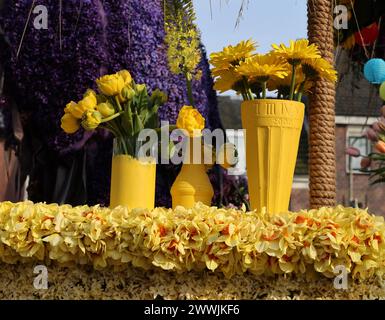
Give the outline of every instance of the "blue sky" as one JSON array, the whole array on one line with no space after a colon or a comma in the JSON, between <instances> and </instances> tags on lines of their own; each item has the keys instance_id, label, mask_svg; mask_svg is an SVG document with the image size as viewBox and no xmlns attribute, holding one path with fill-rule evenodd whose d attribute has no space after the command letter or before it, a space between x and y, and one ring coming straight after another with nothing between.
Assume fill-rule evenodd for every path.
<instances>
[{"instance_id":1,"label":"blue sky","mask_svg":"<svg viewBox=\"0 0 385 320\"><path fill-rule=\"evenodd\" d=\"M269 51L272 43L279 43L283 42L287 43L292 39L302 38L306 37L307 20L306 13L306 0L250 0L249 5L245 12L238 28L235 30L235 24L240 6L242 0L211 0L212 6L212 17L211 17L209 0L194 0L194 3L197 15L197 22L202 34L202 40L208 52L209 53L221 50L225 46L238 43L239 41L251 38L257 42L259 46L258 51L262 53Z\"/></svg>"}]
</instances>

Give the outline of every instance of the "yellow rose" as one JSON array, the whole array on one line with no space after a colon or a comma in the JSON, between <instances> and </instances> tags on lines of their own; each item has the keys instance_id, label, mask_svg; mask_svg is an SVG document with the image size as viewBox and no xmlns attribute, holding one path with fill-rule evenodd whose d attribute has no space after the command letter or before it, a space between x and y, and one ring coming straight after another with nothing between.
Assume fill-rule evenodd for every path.
<instances>
[{"instance_id":1,"label":"yellow rose","mask_svg":"<svg viewBox=\"0 0 385 320\"><path fill-rule=\"evenodd\" d=\"M71 102L67 104L65 109L63 110L67 113L69 113L74 117L78 119L81 119L83 114L86 110L87 109L83 109L83 108L73 101L71 101Z\"/></svg>"},{"instance_id":2,"label":"yellow rose","mask_svg":"<svg viewBox=\"0 0 385 320\"><path fill-rule=\"evenodd\" d=\"M90 111L90 110L85 112L82 118L82 122L81 123L84 129L87 130L92 130L96 129L101 122L102 120L102 116L100 112L98 111Z\"/></svg>"},{"instance_id":3,"label":"yellow rose","mask_svg":"<svg viewBox=\"0 0 385 320\"><path fill-rule=\"evenodd\" d=\"M132 77L128 70L122 70L117 73L117 74L121 76L124 80L124 84L125 86L129 86L130 85L132 81Z\"/></svg>"},{"instance_id":4,"label":"yellow rose","mask_svg":"<svg viewBox=\"0 0 385 320\"><path fill-rule=\"evenodd\" d=\"M225 143L221 145L221 146L218 153L218 158L217 163L223 167L224 169L228 169L231 167L233 167L237 164L238 160L238 153L235 145L231 143Z\"/></svg>"},{"instance_id":5,"label":"yellow rose","mask_svg":"<svg viewBox=\"0 0 385 320\"><path fill-rule=\"evenodd\" d=\"M101 103L97 105L97 110L101 113L104 118L106 118L114 114L115 113L115 109L114 109L113 105L107 102L103 103Z\"/></svg>"},{"instance_id":6,"label":"yellow rose","mask_svg":"<svg viewBox=\"0 0 385 320\"><path fill-rule=\"evenodd\" d=\"M62 118L61 121L61 127L66 133L71 134L76 132L80 127L80 120L76 118L70 113L66 112Z\"/></svg>"},{"instance_id":7,"label":"yellow rose","mask_svg":"<svg viewBox=\"0 0 385 320\"><path fill-rule=\"evenodd\" d=\"M125 83L124 79L121 75L117 74L113 74L111 75L106 75L101 77L96 80L97 85L100 91L104 94L110 96L118 95L121 91L125 85Z\"/></svg>"},{"instance_id":8,"label":"yellow rose","mask_svg":"<svg viewBox=\"0 0 385 320\"><path fill-rule=\"evenodd\" d=\"M190 136L198 136L200 135L200 131L205 127L205 120L199 112L198 110L191 106L183 106L179 112L179 113L176 125L179 129L183 129L187 131L188 132Z\"/></svg>"}]
</instances>

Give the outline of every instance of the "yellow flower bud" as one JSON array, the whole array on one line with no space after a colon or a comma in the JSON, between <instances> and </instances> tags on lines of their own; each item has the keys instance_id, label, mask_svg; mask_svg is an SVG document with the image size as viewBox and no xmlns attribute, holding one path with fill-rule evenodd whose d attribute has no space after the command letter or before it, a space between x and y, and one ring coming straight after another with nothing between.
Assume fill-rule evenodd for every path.
<instances>
[{"instance_id":1,"label":"yellow flower bud","mask_svg":"<svg viewBox=\"0 0 385 320\"><path fill-rule=\"evenodd\" d=\"M97 109L101 114L104 118L106 118L114 114L115 113L115 109L114 109L113 105L107 102L103 103L101 103L97 105Z\"/></svg>"},{"instance_id":2,"label":"yellow flower bud","mask_svg":"<svg viewBox=\"0 0 385 320\"><path fill-rule=\"evenodd\" d=\"M126 100L130 100L134 97L135 93L135 91L130 87L125 87L124 89L123 87L122 93L122 97Z\"/></svg>"},{"instance_id":3,"label":"yellow flower bud","mask_svg":"<svg viewBox=\"0 0 385 320\"><path fill-rule=\"evenodd\" d=\"M146 85L144 84L137 84L136 87L136 91L138 92L142 92L146 87Z\"/></svg>"},{"instance_id":4,"label":"yellow flower bud","mask_svg":"<svg viewBox=\"0 0 385 320\"><path fill-rule=\"evenodd\" d=\"M92 130L96 129L101 122L102 120L102 116L100 112L96 111L90 111L90 110L85 112L82 118L82 122L81 123L84 129L87 130Z\"/></svg>"},{"instance_id":5,"label":"yellow flower bud","mask_svg":"<svg viewBox=\"0 0 385 320\"><path fill-rule=\"evenodd\" d=\"M223 167L225 169L229 169L230 167L234 167L238 162L238 153L235 145L231 143L224 143L226 144L222 144L218 152L218 156L217 163Z\"/></svg>"},{"instance_id":6,"label":"yellow flower bud","mask_svg":"<svg viewBox=\"0 0 385 320\"><path fill-rule=\"evenodd\" d=\"M130 85L132 81L132 77L128 70L122 70L117 73L117 74L121 76L124 80L124 84L125 86L129 86Z\"/></svg>"},{"instance_id":7,"label":"yellow flower bud","mask_svg":"<svg viewBox=\"0 0 385 320\"><path fill-rule=\"evenodd\" d=\"M121 75L117 74L113 74L111 75L106 75L101 77L96 80L97 85L100 91L104 94L110 96L118 95L121 91L125 85L125 83L124 79Z\"/></svg>"},{"instance_id":8,"label":"yellow flower bud","mask_svg":"<svg viewBox=\"0 0 385 320\"><path fill-rule=\"evenodd\" d=\"M80 127L80 120L74 117L71 113L68 112L67 111L61 119L61 127L66 133L71 134L76 132Z\"/></svg>"},{"instance_id":9,"label":"yellow flower bud","mask_svg":"<svg viewBox=\"0 0 385 320\"><path fill-rule=\"evenodd\" d=\"M201 130L205 127L205 120L199 112L198 110L191 106L183 106L179 112L179 113L176 125L179 129L183 129L187 131L188 132L190 136L197 136L199 135Z\"/></svg>"}]
</instances>

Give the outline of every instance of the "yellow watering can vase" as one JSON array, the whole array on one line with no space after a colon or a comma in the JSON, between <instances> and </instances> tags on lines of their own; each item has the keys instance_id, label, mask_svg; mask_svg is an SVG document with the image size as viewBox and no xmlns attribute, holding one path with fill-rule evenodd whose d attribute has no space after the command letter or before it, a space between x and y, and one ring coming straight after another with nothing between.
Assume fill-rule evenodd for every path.
<instances>
[{"instance_id":1,"label":"yellow watering can vase","mask_svg":"<svg viewBox=\"0 0 385 320\"><path fill-rule=\"evenodd\" d=\"M284 212L288 210L292 185L304 115L304 104L296 101L269 99L262 99L243 102L241 108L242 124L245 132L246 165L248 180L250 202L251 208L260 212L265 207L268 213L274 213Z\"/></svg>"},{"instance_id":2,"label":"yellow watering can vase","mask_svg":"<svg viewBox=\"0 0 385 320\"><path fill-rule=\"evenodd\" d=\"M210 206L214 192L212 185L207 174L205 164L193 163L193 155L191 150L190 155L186 154L185 159L190 158L190 163L183 163L181 170L171 188L172 203L172 207L181 206L188 208L192 208L196 202L201 202L206 205ZM189 154L192 144L193 146L193 139L202 139L199 137L189 139L187 151Z\"/></svg>"},{"instance_id":3,"label":"yellow watering can vase","mask_svg":"<svg viewBox=\"0 0 385 320\"><path fill-rule=\"evenodd\" d=\"M201 202L206 205L210 206L214 192L210 181L206 172L205 164L183 164L182 168L171 189L172 203L173 209L177 206L182 206L186 208L192 208L196 202Z\"/></svg>"}]
</instances>

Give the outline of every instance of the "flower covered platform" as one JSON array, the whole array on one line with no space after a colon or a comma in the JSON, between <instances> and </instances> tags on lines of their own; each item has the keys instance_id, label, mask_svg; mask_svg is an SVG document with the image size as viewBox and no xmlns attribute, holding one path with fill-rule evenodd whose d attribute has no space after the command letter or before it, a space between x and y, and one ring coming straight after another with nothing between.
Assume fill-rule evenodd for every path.
<instances>
[{"instance_id":1,"label":"flower covered platform","mask_svg":"<svg viewBox=\"0 0 385 320\"><path fill-rule=\"evenodd\" d=\"M279 299L385 299L385 227L384 218L372 215L364 210L340 207L273 215L230 209L219 209L198 204L191 210L157 208L151 211L140 209L129 210L123 206L113 209L83 206L73 207L67 205L2 202L0 208L0 299L51 299L55 298L76 299ZM47 290L36 290L33 285L33 267L38 264L47 266L49 285ZM347 290L334 288L335 270L337 266L343 266L349 274Z\"/></svg>"}]
</instances>

